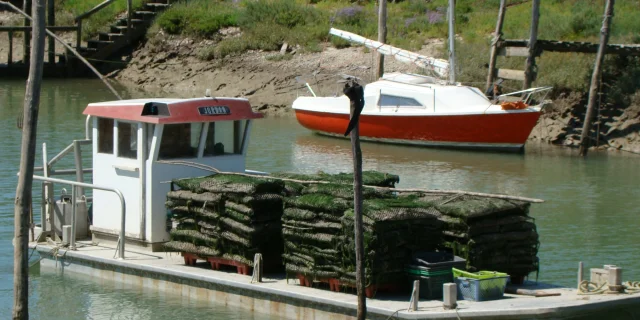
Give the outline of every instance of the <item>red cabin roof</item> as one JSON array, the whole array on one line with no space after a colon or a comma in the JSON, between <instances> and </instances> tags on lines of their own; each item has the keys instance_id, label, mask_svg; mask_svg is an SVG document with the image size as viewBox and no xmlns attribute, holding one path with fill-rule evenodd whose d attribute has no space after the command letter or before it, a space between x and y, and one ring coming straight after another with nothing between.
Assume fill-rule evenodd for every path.
<instances>
[{"instance_id":1,"label":"red cabin roof","mask_svg":"<svg viewBox=\"0 0 640 320\"><path fill-rule=\"evenodd\" d=\"M253 112L247 99L233 98L227 98L205 97L206 98L182 99L172 99L168 98L123 100L116 101L92 103L88 105L83 114L97 117L158 124L204 122L242 120L263 118L262 114Z\"/></svg>"}]
</instances>

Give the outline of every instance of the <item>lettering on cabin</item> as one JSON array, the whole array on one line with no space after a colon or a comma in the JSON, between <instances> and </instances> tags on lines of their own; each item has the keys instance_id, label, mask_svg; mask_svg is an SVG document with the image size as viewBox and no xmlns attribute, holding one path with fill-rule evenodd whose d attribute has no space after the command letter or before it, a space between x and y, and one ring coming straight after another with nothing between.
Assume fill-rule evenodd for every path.
<instances>
[{"instance_id":1,"label":"lettering on cabin","mask_svg":"<svg viewBox=\"0 0 640 320\"><path fill-rule=\"evenodd\" d=\"M207 106L203 107L198 107L199 114L202 115L208 116L223 115L227 115L231 114L230 108L227 106Z\"/></svg>"}]
</instances>

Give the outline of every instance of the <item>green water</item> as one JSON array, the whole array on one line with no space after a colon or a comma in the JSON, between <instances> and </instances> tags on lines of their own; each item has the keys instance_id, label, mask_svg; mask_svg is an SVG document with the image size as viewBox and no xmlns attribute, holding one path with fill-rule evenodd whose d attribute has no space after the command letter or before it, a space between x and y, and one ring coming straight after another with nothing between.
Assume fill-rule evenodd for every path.
<instances>
[{"instance_id":1,"label":"green water","mask_svg":"<svg viewBox=\"0 0 640 320\"><path fill-rule=\"evenodd\" d=\"M531 215L536 218L541 245L539 254L541 265L539 280L574 287L578 262L583 260L587 268L613 263L624 268L623 280L640 280L640 256L634 245L640 242L638 201L640 194L637 184L640 180L639 157L625 154L590 153L587 160L578 158L574 150L544 145L528 144L524 155L449 151L364 143L362 147L365 168L400 174L400 188L412 187L463 190L512 194L545 199L545 203L532 206ZM136 288L128 288L71 275L46 274L35 269L30 274L30 304L33 319L165 319L205 317L219 319L267 319L268 315L257 315L218 305L201 305L190 303L166 293L155 293ZM257 121L252 134L247 164L248 168L261 171L331 172L350 171L352 166L349 141L317 136L300 127L293 118L269 118ZM12 303L13 249L11 243L13 232L13 203L20 150L20 132L15 125L17 115L23 111L24 82L0 81L0 278L0 315L10 315ZM114 99L101 83L91 80L49 81L43 85L39 122L36 165L41 166L41 144L46 141L49 159L75 139L84 137L84 118L81 114L87 103ZM61 162L60 168L70 168L71 162Z\"/></svg>"}]
</instances>

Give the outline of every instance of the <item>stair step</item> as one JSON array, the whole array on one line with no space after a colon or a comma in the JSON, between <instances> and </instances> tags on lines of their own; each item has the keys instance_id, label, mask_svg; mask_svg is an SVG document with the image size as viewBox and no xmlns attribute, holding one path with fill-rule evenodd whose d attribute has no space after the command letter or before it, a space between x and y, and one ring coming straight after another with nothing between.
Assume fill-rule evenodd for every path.
<instances>
[{"instance_id":1,"label":"stair step","mask_svg":"<svg viewBox=\"0 0 640 320\"><path fill-rule=\"evenodd\" d=\"M118 26L127 26L127 18L117 19L116 24ZM132 18L131 21L132 25L134 25L141 24L145 22L143 19Z\"/></svg>"},{"instance_id":2,"label":"stair step","mask_svg":"<svg viewBox=\"0 0 640 320\"><path fill-rule=\"evenodd\" d=\"M79 52L80 53L94 53L98 51L98 49L94 48L84 47L80 47Z\"/></svg>"},{"instance_id":3,"label":"stair step","mask_svg":"<svg viewBox=\"0 0 640 320\"><path fill-rule=\"evenodd\" d=\"M153 17L157 15L157 13L152 11L134 11L134 16L151 17Z\"/></svg>"},{"instance_id":4,"label":"stair step","mask_svg":"<svg viewBox=\"0 0 640 320\"><path fill-rule=\"evenodd\" d=\"M93 40L89 40L88 39L87 44L89 48L93 48L100 49L105 47L109 45L114 43L114 41L109 41Z\"/></svg>"},{"instance_id":5,"label":"stair step","mask_svg":"<svg viewBox=\"0 0 640 320\"><path fill-rule=\"evenodd\" d=\"M157 12L162 11L169 7L171 5L164 3L147 3L146 2L145 7L149 9L148 11L152 11Z\"/></svg>"},{"instance_id":6,"label":"stair step","mask_svg":"<svg viewBox=\"0 0 640 320\"><path fill-rule=\"evenodd\" d=\"M99 37L98 40L105 41L113 41L126 35L119 33L109 33L101 32L103 33L99 33Z\"/></svg>"},{"instance_id":7,"label":"stair step","mask_svg":"<svg viewBox=\"0 0 640 320\"><path fill-rule=\"evenodd\" d=\"M118 25L116 26L111 26L111 29L113 33L117 33L119 32L123 33L127 32L128 26L124 25L125 26Z\"/></svg>"}]
</instances>

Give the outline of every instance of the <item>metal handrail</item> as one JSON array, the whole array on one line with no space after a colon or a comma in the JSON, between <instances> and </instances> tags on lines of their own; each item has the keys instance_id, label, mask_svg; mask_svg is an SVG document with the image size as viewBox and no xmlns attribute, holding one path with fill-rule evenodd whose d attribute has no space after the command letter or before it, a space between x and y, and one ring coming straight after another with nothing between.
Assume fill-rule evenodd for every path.
<instances>
[{"instance_id":1,"label":"metal handrail","mask_svg":"<svg viewBox=\"0 0 640 320\"><path fill-rule=\"evenodd\" d=\"M124 196L120 190L114 188L102 186L86 183L67 180L53 178L34 175L32 179L37 180L71 185L75 187L83 187L113 192L119 197L121 205L121 228L118 243L118 258L124 260L125 238L126 207ZM71 249L75 248L75 225L72 221L72 234L70 244ZM77 200L72 198L72 208L75 208L75 201ZM75 210L72 219L75 223Z\"/></svg>"}]
</instances>

